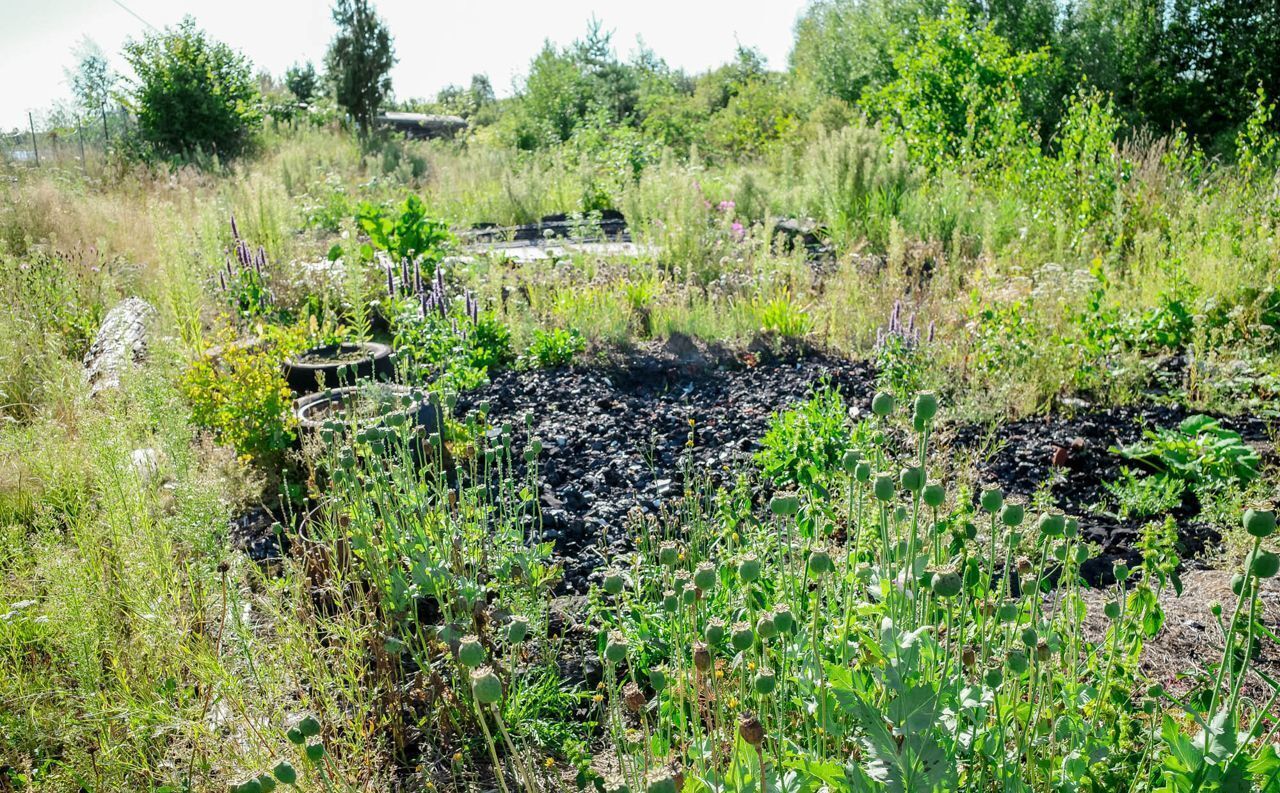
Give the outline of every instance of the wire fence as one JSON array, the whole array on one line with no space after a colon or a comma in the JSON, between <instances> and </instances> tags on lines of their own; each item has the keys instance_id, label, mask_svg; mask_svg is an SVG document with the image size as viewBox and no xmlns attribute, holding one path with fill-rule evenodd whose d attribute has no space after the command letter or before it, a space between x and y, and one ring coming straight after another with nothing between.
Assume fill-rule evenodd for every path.
<instances>
[{"instance_id":1,"label":"wire fence","mask_svg":"<svg viewBox=\"0 0 1280 793\"><path fill-rule=\"evenodd\" d=\"M0 133L0 162L13 167L80 167L86 171L103 166L113 150L121 145L136 129L136 122L123 106L110 107L104 106L97 110L73 116L62 114L55 120L41 119L29 113L27 127Z\"/></svg>"}]
</instances>

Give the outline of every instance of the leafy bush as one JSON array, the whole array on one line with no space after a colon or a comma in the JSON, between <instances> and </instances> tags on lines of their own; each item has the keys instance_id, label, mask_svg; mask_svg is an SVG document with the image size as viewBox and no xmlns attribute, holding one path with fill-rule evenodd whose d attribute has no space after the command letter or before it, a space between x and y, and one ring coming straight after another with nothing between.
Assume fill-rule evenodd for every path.
<instances>
[{"instance_id":1,"label":"leafy bush","mask_svg":"<svg viewBox=\"0 0 1280 793\"><path fill-rule=\"evenodd\" d=\"M139 132L142 138L166 154L191 155L199 152L232 158L246 149L261 123L258 88L248 60L225 44L209 39L189 15L175 28L167 28L161 33L147 33L141 41L131 41L125 45L124 56L136 75L135 98Z\"/></svg>"},{"instance_id":2,"label":"leafy bush","mask_svg":"<svg viewBox=\"0 0 1280 793\"><path fill-rule=\"evenodd\" d=\"M924 20L914 45L896 50L893 64L898 75L892 82L865 95L863 99L873 116L884 120L904 140L913 157L929 168L940 168L956 164L1012 165L1036 149L1022 105L1022 94L1044 68L1048 56L1042 52L1017 52L988 25L979 27L959 3L953 3L940 18Z\"/></svg>"},{"instance_id":3,"label":"leafy bush","mask_svg":"<svg viewBox=\"0 0 1280 793\"><path fill-rule=\"evenodd\" d=\"M1113 482L1107 482L1103 485L1116 503L1118 513L1122 519L1135 518L1141 519L1168 514L1180 506L1187 486L1187 481L1165 474L1141 475L1126 467L1120 469L1120 478Z\"/></svg>"},{"instance_id":4,"label":"leafy bush","mask_svg":"<svg viewBox=\"0 0 1280 793\"><path fill-rule=\"evenodd\" d=\"M292 412L292 394L283 376L282 367L284 359L302 348L304 336L298 331L263 325L258 327L259 342L242 343L229 329L216 338L219 345L217 357L206 355L195 361L180 380L180 387L192 410L192 419L197 425L211 430L219 441L232 447L243 458L266 462L274 460L293 442L296 421Z\"/></svg>"},{"instance_id":5,"label":"leafy bush","mask_svg":"<svg viewBox=\"0 0 1280 793\"><path fill-rule=\"evenodd\" d=\"M542 368L550 368L570 364L576 356L585 349L585 338L575 329L556 328L548 331L540 329L534 331L532 340L525 357L532 365Z\"/></svg>"},{"instance_id":6,"label":"leafy bush","mask_svg":"<svg viewBox=\"0 0 1280 793\"><path fill-rule=\"evenodd\" d=\"M364 259L372 259L374 248L388 253L396 263L406 261L422 264L423 277L428 279L434 275L435 267L444 256L448 246L455 241L445 222L427 217L425 205L417 195L410 195L394 209L365 202L360 205L356 218L359 227L369 238L371 244L364 249Z\"/></svg>"},{"instance_id":7,"label":"leafy bush","mask_svg":"<svg viewBox=\"0 0 1280 793\"><path fill-rule=\"evenodd\" d=\"M802 406L779 413L773 418L754 459L764 476L778 486L807 486L823 482L839 468L844 455L851 447L852 433L848 424L848 408L840 391L827 384L820 384Z\"/></svg>"},{"instance_id":8,"label":"leafy bush","mask_svg":"<svg viewBox=\"0 0 1280 793\"><path fill-rule=\"evenodd\" d=\"M1243 442L1239 434L1221 426L1217 420L1203 415L1194 415L1183 420L1175 430L1164 429L1144 432L1145 440L1114 451L1127 459L1142 463L1156 471L1184 481L1198 488L1217 489L1236 484L1244 486L1259 476L1260 459L1256 451Z\"/></svg>"}]
</instances>

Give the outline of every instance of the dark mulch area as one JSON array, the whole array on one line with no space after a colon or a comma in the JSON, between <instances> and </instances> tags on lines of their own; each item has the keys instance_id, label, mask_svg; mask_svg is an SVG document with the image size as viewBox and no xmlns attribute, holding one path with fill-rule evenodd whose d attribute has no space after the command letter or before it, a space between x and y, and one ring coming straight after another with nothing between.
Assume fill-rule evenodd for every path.
<instances>
[{"instance_id":1,"label":"dark mulch area","mask_svg":"<svg viewBox=\"0 0 1280 793\"><path fill-rule=\"evenodd\" d=\"M1111 567L1117 559L1133 563L1139 558L1134 547L1143 521L1121 519L1116 515L1094 509L1108 499L1104 484L1117 480L1121 467L1141 468L1110 450L1142 440L1146 429L1173 428L1194 412L1183 407L1148 404L1083 410L1074 415L1031 419L1001 425L993 431L977 426L957 428L953 442L960 450L995 449L985 462L978 463L985 481L999 485L1009 494L1028 498L1047 480L1056 506L1079 519L1083 536L1101 546L1104 553L1086 564L1084 574L1091 583L1112 584ZM1187 561L1220 539L1215 529L1197 518L1200 508L1190 492L1174 515L1179 524L1180 554ZM1275 450L1261 447L1268 441L1264 422L1246 417L1223 417L1220 424L1241 434L1245 441L1259 447L1264 458Z\"/></svg>"},{"instance_id":2,"label":"dark mulch area","mask_svg":"<svg viewBox=\"0 0 1280 793\"><path fill-rule=\"evenodd\" d=\"M516 450L532 435L544 443L540 464L543 541L553 541L565 567L564 592L584 592L590 572L603 563L598 549L604 536L609 554L625 549L624 526L627 514L634 506L652 515L683 493L682 465L691 428L695 434L692 462L714 484L721 484L755 452L773 414L806 399L813 384L826 377L855 405L869 400L875 382L871 366L812 353L793 358L739 358L674 351L669 347L640 353L614 366L502 372L491 384L460 399L458 409L465 412L488 400L491 422L512 424ZM532 429L525 428L525 413L533 414Z\"/></svg>"}]
</instances>

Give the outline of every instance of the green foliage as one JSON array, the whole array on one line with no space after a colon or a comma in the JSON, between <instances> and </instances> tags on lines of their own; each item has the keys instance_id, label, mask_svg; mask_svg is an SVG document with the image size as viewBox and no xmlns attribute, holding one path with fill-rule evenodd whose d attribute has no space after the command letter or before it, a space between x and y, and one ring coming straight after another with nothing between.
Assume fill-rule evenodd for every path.
<instances>
[{"instance_id":1,"label":"green foliage","mask_svg":"<svg viewBox=\"0 0 1280 793\"><path fill-rule=\"evenodd\" d=\"M508 329L492 315L479 316L474 324L455 307L444 316L431 310L422 315L411 305L401 306L392 323L393 341L396 352L398 377L408 383L457 392L475 388L487 382L489 372L512 362Z\"/></svg>"},{"instance_id":2,"label":"green foliage","mask_svg":"<svg viewBox=\"0 0 1280 793\"><path fill-rule=\"evenodd\" d=\"M358 208L356 220L359 227L369 238L371 247L364 251L364 259L373 259L373 248L386 252L396 262L418 262L422 268L424 280L434 276L436 266L454 240L445 222L428 217L425 205L417 195L410 195L394 209L364 201Z\"/></svg>"},{"instance_id":3,"label":"green foliage","mask_svg":"<svg viewBox=\"0 0 1280 793\"><path fill-rule=\"evenodd\" d=\"M72 52L77 61L74 71L68 71L68 80L80 109L87 113L99 112L110 100L118 78L111 70L105 54L99 46L86 36L80 42Z\"/></svg>"},{"instance_id":4,"label":"green foliage","mask_svg":"<svg viewBox=\"0 0 1280 793\"><path fill-rule=\"evenodd\" d=\"M320 87L319 78L312 63L308 61L302 65L294 64L287 69L284 80L286 88L291 92L298 102L306 104L311 102L317 95Z\"/></svg>"},{"instance_id":5,"label":"green foliage","mask_svg":"<svg viewBox=\"0 0 1280 793\"><path fill-rule=\"evenodd\" d=\"M181 379L180 388L192 409L192 419L197 425L211 430L219 441L233 447L241 457L264 463L276 462L293 441L296 421L292 412L292 394L283 376L282 367L284 359L302 348L302 334L266 325L258 327L260 342L242 344L229 329L219 337L219 350L216 356L205 356L195 361Z\"/></svg>"},{"instance_id":6,"label":"green foliage","mask_svg":"<svg viewBox=\"0 0 1280 793\"><path fill-rule=\"evenodd\" d=\"M355 121L361 137L369 136L377 112L391 92L390 68L397 62L390 32L368 0L337 0L331 12L338 29L326 52L325 67L338 104L348 112Z\"/></svg>"},{"instance_id":7,"label":"green foliage","mask_svg":"<svg viewBox=\"0 0 1280 793\"><path fill-rule=\"evenodd\" d=\"M165 154L190 156L200 152L231 158L248 148L261 123L258 88L247 59L226 45L208 38L191 17L187 17L176 27L146 34L141 41L130 41L125 45L124 55L135 75L134 92L139 135Z\"/></svg>"},{"instance_id":8,"label":"green foliage","mask_svg":"<svg viewBox=\"0 0 1280 793\"><path fill-rule=\"evenodd\" d=\"M584 350L586 345L584 337L575 329L554 328L550 330L538 329L534 331L532 340L524 358L532 365L541 368L551 368L570 364L576 356Z\"/></svg>"},{"instance_id":9,"label":"green foliage","mask_svg":"<svg viewBox=\"0 0 1280 793\"><path fill-rule=\"evenodd\" d=\"M1103 483L1106 489L1116 503L1117 511L1122 519L1134 518L1141 519L1165 515L1181 506L1187 484L1185 480L1164 474L1142 475L1127 467L1122 467L1117 481Z\"/></svg>"},{"instance_id":10,"label":"green foliage","mask_svg":"<svg viewBox=\"0 0 1280 793\"><path fill-rule=\"evenodd\" d=\"M766 478L779 487L808 486L824 482L838 470L844 455L850 448L853 436L848 421L848 408L840 391L828 384L821 384L815 388L807 401L802 405L774 416L755 456L755 461Z\"/></svg>"},{"instance_id":11,"label":"green foliage","mask_svg":"<svg viewBox=\"0 0 1280 793\"><path fill-rule=\"evenodd\" d=\"M1030 126L1023 110L1022 94L1047 65L1047 52L1018 53L988 25L976 25L962 6L953 3L941 18L924 21L915 44L895 49L894 61L897 77L881 88L868 92L863 99L873 116L882 119L905 142L914 159L934 169L954 163L973 166L990 165L1012 166L1026 158L1035 148Z\"/></svg>"},{"instance_id":12,"label":"green foliage","mask_svg":"<svg viewBox=\"0 0 1280 793\"><path fill-rule=\"evenodd\" d=\"M784 288L768 298L757 297L753 302L752 306L761 330L788 339L802 338L809 333L813 325L812 317L796 301L789 290Z\"/></svg>"},{"instance_id":13,"label":"green foliage","mask_svg":"<svg viewBox=\"0 0 1280 793\"><path fill-rule=\"evenodd\" d=\"M1244 486L1258 477L1260 461L1257 452L1244 442L1239 434L1221 426L1217 420L1203 415L1195 415L1183 420L1175 430L1149 430L1144 433L1146 440L1113 451L1128 459L1145 464L1153 470L1183 481L1196 488L1211 491L1237 484Z\"/></svg>"}]
</instances>

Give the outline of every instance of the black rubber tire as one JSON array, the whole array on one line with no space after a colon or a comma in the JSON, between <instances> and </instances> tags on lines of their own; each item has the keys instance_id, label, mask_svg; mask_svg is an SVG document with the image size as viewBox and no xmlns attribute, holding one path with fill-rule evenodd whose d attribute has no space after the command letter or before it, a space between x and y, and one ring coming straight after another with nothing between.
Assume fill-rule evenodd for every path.
<instances>
[{"instance_id":1,"label":"black rubber tire","mask_svg":"<svg viewBox=\"0 0 1280 793\"><path fill-rule=\"evenodd\" d=\"M351 386L341 388L329 389L300 397L294 401L294 412L300 431L305 434L318 433L329 420L312 415L319 407L335 402L340 402L359 397L367 387ZM411 396L414 401L407 407L398 405L364 426L378 426L382 424L382 416L400 414L408 416L425 436L438 431L440 427L438 411L423 392L415 395L414 389L396 384L383 384L379 386L396 397Z\"/></svg>"},{"instance_id":2,"label":"black rubber tire","mask_svg":"<svg viewBox=\"0 0 1280 793\"><path fill-rule=\"evenodd\" d=\"M389 345L371 342L363 342L356 344L327 345L309 350L301 356L335 354L341 350L359 349L365 352L367 356L354 363L325 362L317 363L305 363L295 359L287 361L284 366L284 375L291 390L298 395L310 394L320 390L321 377L326 387L351 385L353 368L355 380L379 379L384 380L389 379L395 370ZM346 366L346 372L340 380L338 370Z\"/></svg>"}]
</instances>

